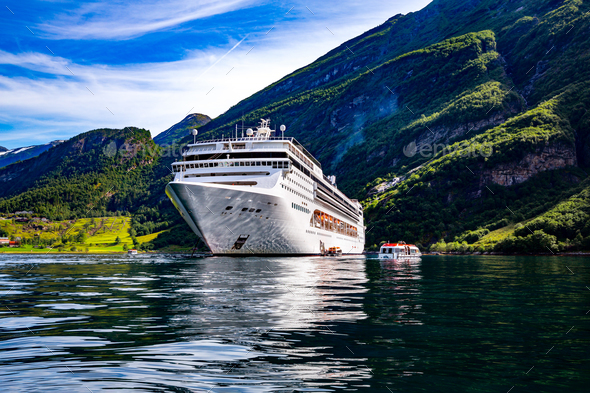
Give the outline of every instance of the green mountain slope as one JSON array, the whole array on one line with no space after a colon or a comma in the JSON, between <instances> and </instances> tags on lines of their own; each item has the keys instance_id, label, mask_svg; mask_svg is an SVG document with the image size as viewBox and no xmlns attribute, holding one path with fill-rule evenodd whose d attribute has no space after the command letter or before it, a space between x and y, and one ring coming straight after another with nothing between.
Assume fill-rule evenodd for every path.
<instances>
[{"instance_id":1,"label":"green mountain slope","mask_svg":"<svg viewBox=\"0 0 590 393\"><path fill-rule=\"evenodd\" d=\"M156 143L161 146L165 146L175 144L188 135L191 129L197 129L211 121L211 118L205 115L197 113L194 113L186 116L183 120L164 131L153 138Z\"/></svg>"},{"instance_id":2,"label":"green mountain slope","mask_svg":"<svg viewBox=\"0 0 590 393\"><path fill-rule=\"evenodd\" d=\"M90 209L104 213L107 209L124 211L129 208L125 202L125 195L131 192L133 187L141 189L142 185L137 183L141 177L149 178L147 173L142 175L141 171L148 171L155 158L155 146L151 139L148 131L131 128L123 130L102 129L81 134L61 144L50 149L39 156L23 162L19 162L0 169L0 211L31 210L53 218L68 218L72 215L83 216Z\"/></svg>"}]
</instances>

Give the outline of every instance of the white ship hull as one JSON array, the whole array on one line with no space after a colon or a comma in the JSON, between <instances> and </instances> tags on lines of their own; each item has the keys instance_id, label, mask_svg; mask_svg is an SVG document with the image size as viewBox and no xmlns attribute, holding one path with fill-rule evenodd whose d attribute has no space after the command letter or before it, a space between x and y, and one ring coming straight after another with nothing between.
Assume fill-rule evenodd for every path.
<instances>
[{"instance_id":1,"label":"white ship hull","mask_svg":"<svg viewBox=\"0 0 590 393\"><path fill-rule=\"evenodd\" d=\"M322 242L325 250L331 247L341 247L343 254L361 254L364 250L364 229L361 222L359 236L354 237L314 227L310 223L314 209L327 209L312 202L307 203L308 212L292 209L292 203L302 202L292 194L281 188L279 184L270 189L253 187L174 181L167 185L166 192L187 223L193 230L207 245L214 254L255 255L259 254L292 255L319 255L322 251ZM230 205L232 210L227 210Z\"/></svg>"},{"instance_id":2,"label":"white ship hull","mask_svg":"<svg viewBox=\"0 0 590 393\"><path fill-rule=\"evenodd\" d=\"M190 227L207 245L214 254L247 255L268 254L285 255L319 255L333 248L340 248L343 254L361 254L364 250L364 231L362 205L356 200L351 200L336 187L335 177L324 176L320 163L293 138L272 137L273 130L268 127L270 120L261 119L261 124L256 130L246 129L246 136L239 139L237 125L235 138L201 141L189 144L183 154L183 161L173 163L172 168L176 178L165 187L167 194Z\"/></svg>"}]
</instances>

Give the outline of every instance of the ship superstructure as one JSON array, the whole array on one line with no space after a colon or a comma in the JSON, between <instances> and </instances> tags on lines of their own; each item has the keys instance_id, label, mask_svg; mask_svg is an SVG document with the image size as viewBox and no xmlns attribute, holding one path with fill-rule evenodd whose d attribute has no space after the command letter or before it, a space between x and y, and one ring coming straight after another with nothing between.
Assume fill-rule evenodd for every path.
<instances>
[{"instance_id":1,"label":"ship superstructure","mask_svg":"<svg viewBox=\"0 0 590 393\"><path fill-rule=\"evenodd\" d=\"M193 142L183 154L183 161L173 163L174 180L167 185L166 192L182 216L195 233L205 242L214 254L295 254L304 255L323 254L331 247L340 247L343 254L358 254L364 251L364 231L362 207L358 201L349 198L337 188L334 177L328 177L323 174L321 164L300 144L293 138L275 136L275 131L269 128L270 120L263 119L259 127L246 129L246 135L239 136L237 126L234 137Z\"/></svg>"}]
</instances>

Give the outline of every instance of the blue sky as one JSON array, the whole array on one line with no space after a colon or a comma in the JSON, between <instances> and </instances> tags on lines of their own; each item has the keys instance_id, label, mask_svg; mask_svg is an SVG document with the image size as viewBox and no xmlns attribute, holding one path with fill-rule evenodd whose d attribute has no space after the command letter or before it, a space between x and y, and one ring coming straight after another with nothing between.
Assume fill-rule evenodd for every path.
<instances>
[{"instance_id":1,"label":"blue sky","mask_svg":"<svg viewBox=\"0 0 590 393\"><path fill-rule=\"evenodd\" d=\"M337 2L307 1L265 1L231 0L222 2L177 0L111 1L79 1L57 0L36 1L8 0L0 12L0 145L10 148L69 138L82 132L103 127L119 128L136 126L148 129L155 135L182 119L188 112L201 112L214 118L236 103L300 67L305 66L338 45L382 23L395 14L412 12L423 8L429 1L359 1L344 0Z\"/></svg>"}]
</instances>

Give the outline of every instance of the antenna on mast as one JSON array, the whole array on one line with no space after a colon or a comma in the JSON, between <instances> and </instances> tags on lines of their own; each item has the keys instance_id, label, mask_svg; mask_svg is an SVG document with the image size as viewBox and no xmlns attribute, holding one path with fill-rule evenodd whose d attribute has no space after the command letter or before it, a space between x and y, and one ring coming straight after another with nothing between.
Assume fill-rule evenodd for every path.
<instances>
[{"instance_id":1,"label":"antenna on mast","mask_svg":"<svg viewBox=\"0 0 590 393\"><path fill-rule=\"evenodd\" d=\"M193 129L192 128L191 133L193 136L193 142L195 145L196 141L196 137L198 133L198 130L197 129Z\"/></svg>"}]
</instances>

